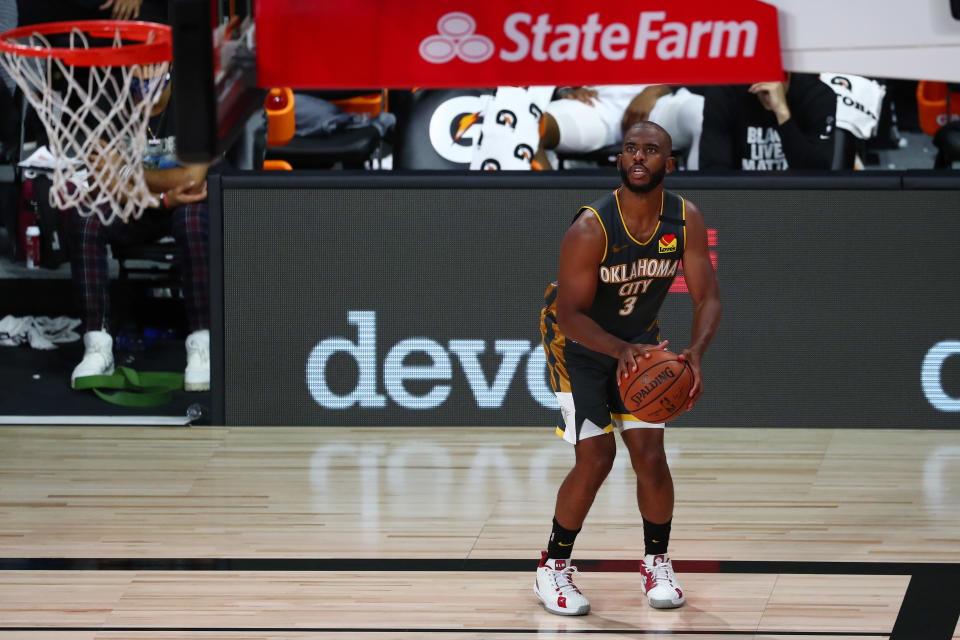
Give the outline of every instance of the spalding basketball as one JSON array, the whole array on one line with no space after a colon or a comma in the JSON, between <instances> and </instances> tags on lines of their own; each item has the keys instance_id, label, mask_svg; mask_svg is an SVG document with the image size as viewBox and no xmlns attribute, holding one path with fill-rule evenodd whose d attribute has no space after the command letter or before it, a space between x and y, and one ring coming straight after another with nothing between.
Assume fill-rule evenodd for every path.
<instances>
[{"instance_id":1,"label":"spalding basketball","mask_svg":"<svg viewBox=\"0 0 960 640\"><path fill-rule=\"evenodd\" d=\"M663 423L673 419L685 411L689 401L688 395L693 384L693 374L689 364L678 358L677 354L664 350L650 350L650 358L640 358L638 364L638 370L629 372L627 376L619 379L620 394L627 410L640 420L650 423Z\"/></svg>"}]
</instances>

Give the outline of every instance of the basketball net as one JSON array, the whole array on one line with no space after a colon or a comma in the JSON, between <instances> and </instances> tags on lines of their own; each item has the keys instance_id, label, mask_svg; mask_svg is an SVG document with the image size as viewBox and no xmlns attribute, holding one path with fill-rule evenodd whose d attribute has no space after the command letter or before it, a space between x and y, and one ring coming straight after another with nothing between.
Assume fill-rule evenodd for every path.
<instances>
[{"instance_id":1,"label":"basketball net","mask_svg":"<svg viewBox=\"0 0 960 640\"><path fill-rule=\"evenodd\" d=\"M0 54L0 64L15 80L31 106L35 109L46 131L49 149L54 159L49 202L56 209L75 209L82 216L98 215L104 224L139 218L145 208L159 205L144 180L143 159L147 143L147 126L151 111L158 101L166 85L159 80L168 72L169 62L149 64L70 65L56 55L34 57L4 50ZM44 35L35 31L14 39L5 37L6 42L56 51ZM87 32L75 27L69 30L69 51L92 49ZM142 87L142 98L138 99L131 93L135 77L150 79ZM113 33L110 49L121 50L124 46L118 27ZM149 43L155 35L151 32L145 41ZM89 71L85 79L79 70Z\"/></svg>"}]
</instances>

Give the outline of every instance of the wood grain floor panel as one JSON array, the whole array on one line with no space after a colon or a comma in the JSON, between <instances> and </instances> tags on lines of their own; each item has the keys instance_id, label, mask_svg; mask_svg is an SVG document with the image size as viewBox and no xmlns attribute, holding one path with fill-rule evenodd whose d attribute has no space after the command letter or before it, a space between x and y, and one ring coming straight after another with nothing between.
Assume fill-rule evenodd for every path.
<instances>
[{"instance_id":1,"label":"wood grain floor panel","mask_svg":"<svg viewBox=\"0 0 960 640\"><path fill-rule=\"evenodd\" d=\"M0 558L200 558L535 559L546 543L557 488L573 463L572 449L545 429L478 429L240 428L1 427L0 432ZM646 630L719 632L727 629L781 632L888 633L898 613L908 575L692 574L682 576L691 603L678 612L655 612L638 599L636 574L586 572L578 580L594 603L594 614L571 621L544 613L531 595L532 572L433 572L33 571L0 571L0 627L47 625L85 627L150 625L289 629L355 626L384 629L382 637L399 637L396 624L413 629L466 629L445 637L465 638L473 628L554 632L595 632L606 638ZM902 430L730 429L667 429L667 451L678 492L670 555L682 560L904 563L960 562L960 438L955 432ZM642 554L642 532L635 502L635 479L623 447L578 539L574 558L635 559ZM63 632L66 640L125 637L102 631ZM40 632L0 631L0 640L16 637L41 638ZM253 632L245 637L298 637L290 632Z\"/></svg>"},{"instance_id":2,"label":"wood grain floor panel","mask_svg":"<svg viewBox=\"0 0 960 640\"><path fill-rule=\"evenodd\" d=\"M639 591L637 574L592 572L578 575L578 584L592 600L593 615L568 619L544 612L532 592L533 573L499 572L308 572L0 572L0 618L6 626L73 626L215 628L274 628L441 629L448 628L562 631L570 634L628 630L711 631L748 631L752 630L817 632L846 631L890 633L908 579L904 576L872 576L867 583L862 576L833 576L827 585L821 577L735 574L682 574L689 601L682 609L663 611L651 609Z\"/></svg>"}]
</instances>

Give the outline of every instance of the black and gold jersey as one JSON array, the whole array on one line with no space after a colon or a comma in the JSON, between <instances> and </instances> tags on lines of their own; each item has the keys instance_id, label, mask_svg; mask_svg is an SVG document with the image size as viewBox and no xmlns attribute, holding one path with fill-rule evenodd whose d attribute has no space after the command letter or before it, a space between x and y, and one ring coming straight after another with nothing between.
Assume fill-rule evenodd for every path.
<instances>
[{"instance_id":1,"label":"black and gold jersey","mask_svg":"<svg viewBox=\"0 0 960 640\"><path fill-rule=\"evenodd\" d=\"M651 330L656 323L659 310L681 265L685 244L685 201L681 196L664 191L658 223L651 236L646 238L634 238L628 230L622 215L617 190L582 208L577 215L597 215L606 236L606 249L598 270L597 291L588 315L606 331L627 341Z\"/></svg>"}]
</instances>

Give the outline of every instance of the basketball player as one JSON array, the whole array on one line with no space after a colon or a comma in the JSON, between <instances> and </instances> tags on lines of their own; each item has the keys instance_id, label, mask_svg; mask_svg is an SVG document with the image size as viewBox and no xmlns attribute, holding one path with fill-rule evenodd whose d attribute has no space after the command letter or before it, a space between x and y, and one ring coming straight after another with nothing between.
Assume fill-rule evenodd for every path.
<instances>
[{"instance_id":1,"label":"basketball player","mask_svg":"<svg viewBox=\"0 0 960 640\"><path fill-rule=\"evenodd\" d=\"M675 608L685 602L667 553L675 494L664 450L664 425L640 422L624 408L616 381L637 369L653 350L667 348L667 341L660 341L657 315L681 263L694 308L691 343L679 356L691 366L693 379L687 410L692 408L702 393L701 358L720 324L721 308L717 282L711 264L703 215L693 203L663 189L662 179L675 168L670 135L660 126L646 120L628 128L617 161L623 186L587 206L582 207L564 236L560 249L558 282L548 287L540 325L552 382L564 420L557 433L575 446L575 465L558 490L552 533L537 572L534 591L549 612L562 615L582 615L590 611L589 601L572 582L571 548L598 490L611 468L617 448L612 431L617 427L628 450L637 478L637 499L643 522L645 554L641 567L641 588L654 608Z\"/></svg>"}]
</instances>

